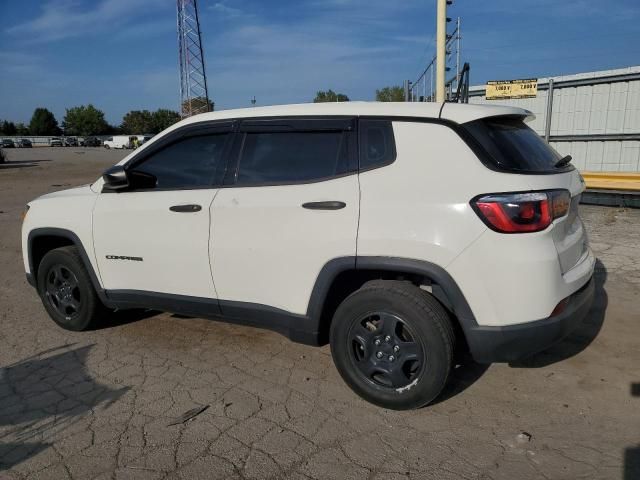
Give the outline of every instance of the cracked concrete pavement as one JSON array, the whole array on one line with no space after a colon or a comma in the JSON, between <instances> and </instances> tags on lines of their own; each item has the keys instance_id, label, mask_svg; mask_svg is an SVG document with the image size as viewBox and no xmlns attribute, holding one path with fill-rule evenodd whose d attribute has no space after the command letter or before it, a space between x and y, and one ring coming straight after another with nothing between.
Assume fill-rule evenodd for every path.
<instances>
[{"instance_id":1,"label":"cracked concrete pavement","mask_svg":"<svg viewBox=\"0 0 640 480\"><path fill-rule=\"evenodd\" d=\"M517 365L481 366L467 360L457 367L444 394L433 406L410 412L387 411L361 401L344 385L332 364L328 347L317 348L294 344L276 333L210 321L162 314L122 315L95 332L74 333L61 330L48 318L34 290L25 282L20 249L20 215L26 202L43 193L89 182L121 157L123 153L98 149L40 149L8 151L10 164L0 167L0 478L19 479L53 478L146 479L174 478L411 479L640 479L640 211L584 206L580 207L599 261L597 269L598 298L583 326L559 345ZM188 422L168 426L190 409L210 406Z\"/></svg>"}]
</instances>

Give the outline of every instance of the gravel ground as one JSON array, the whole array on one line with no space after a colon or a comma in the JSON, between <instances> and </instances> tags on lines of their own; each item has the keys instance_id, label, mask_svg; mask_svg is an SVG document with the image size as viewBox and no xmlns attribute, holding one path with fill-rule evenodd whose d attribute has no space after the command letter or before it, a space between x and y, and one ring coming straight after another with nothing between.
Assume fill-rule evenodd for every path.
<instances>
[{"instance_id":1,"label":"gravel ground","mask_svg":"<svg viewBox=\"0 0 640 480\"><path fill-rule=\"evenodd\" d=\"M20 250L20 215L26 202L40 194L92 181L124 154L95 148L8 150L9 164L0 165L0 478L182 478L491 479L640 479L640 211L582 206L582 213L599 259L597 270L598 298L583 326L561 344L520 364L482 366L469 361L457 367L449 386L436 404L418 411L398 412L383 410L361 401L343 384L331 361L329 349L298 345L273 332L163 314L122 317L98 330L84 333L64 332L49 319L33 289L25 281ZM179 419L186 411L207 406L206 410L183 424Z\"/></svg>"}]
</instances>

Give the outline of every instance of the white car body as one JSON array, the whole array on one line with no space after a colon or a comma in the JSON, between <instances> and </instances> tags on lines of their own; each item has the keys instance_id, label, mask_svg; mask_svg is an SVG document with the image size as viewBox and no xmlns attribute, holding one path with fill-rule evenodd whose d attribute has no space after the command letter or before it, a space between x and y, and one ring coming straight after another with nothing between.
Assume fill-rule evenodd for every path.
<instances>
[{"instance_id":1,"label":"white car body","mask_svg":"<svg viewBox=\"0 0 640 480\"><path fill-rule=\"evenodd\" d=\"M510 107L424 103L370 103L346 102L257 108L206 113L183 120L145 143L117 165L128 165L175 133L218 121L269 118L384 118L391 122L397 151L392 163L316 181L263 185L213 185L208 188L125 191L118 193L103 190L105 179L99 178L91 185L49 194L32 201L23 226L22 239L26 276L35 277L34 238L59 234L80 246L103 302L114 307L147 306L205 316L219 314L282 331L295 340L319 344L321 313L330 284L341 272L391 270L419 276L424 284L456 317L475 358L480 361L508 361L559 339L588 308L592 292L575 301L570 320L552 315L561 302L589 286L595 263L581 220L575 212L557 218L541 232L514 234L497 233L481 220L470 203L476 196L498 192L527 192L554 189L569 190L575 209L584 185L577 169L546 175L525 175L497 171L484 165L456 128L477 119L501 116L531 117L528 111ZM300 208L308 202L342 202L344 207L332 211ZM201 210L176 214L170 207L196 204ZM123 148L127 135L104 142L113 148ZM518 334L519 329L534 337L535 341Z\"/></svg>"}]
</instances>

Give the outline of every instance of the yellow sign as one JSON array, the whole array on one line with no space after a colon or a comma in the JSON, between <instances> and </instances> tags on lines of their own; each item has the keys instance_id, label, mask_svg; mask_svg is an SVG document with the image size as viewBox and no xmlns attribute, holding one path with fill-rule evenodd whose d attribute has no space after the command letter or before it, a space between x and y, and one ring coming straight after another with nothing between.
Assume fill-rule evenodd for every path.
<instances>
[{"instance_id":1,"label":"yellow sign","mask_svg":"<svg viewBox=\"0 0 640 480\"><path fill-rule=\"evenodd\" d=\"M495 81L488 81L486 87L486 100L507 99L529 98L537 96L537 79L516 79L518 80Z\"/></svg>"}]
</instances>

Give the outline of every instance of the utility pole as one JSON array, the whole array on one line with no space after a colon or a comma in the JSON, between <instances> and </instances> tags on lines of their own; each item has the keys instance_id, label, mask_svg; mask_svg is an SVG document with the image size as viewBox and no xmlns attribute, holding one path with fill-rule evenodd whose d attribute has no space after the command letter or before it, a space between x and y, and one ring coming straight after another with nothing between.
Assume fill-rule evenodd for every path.
<instances>
[{"instance_id":1,"label":"utility pole","mask_svg":"<svg viewBox=\"0 0 640 480\"><path fill-rule=\"evenodd\" d=\"M458 87L460 82L460 54L461 32L460 34L461 20L458 15L456 25L456 91Z\"/></svg>"},{"instance_id":2,"label":"utility pole","mask_svg":"<svg viewBox=\"0 0 640 480\"><path fill-rule=\"evenodd\" d=\"M445 102L445 79L446 57L446 29L447 17L446 13L448 0L437 0L437 13L436 36L436 102Z\"/></svg>"},{"instance_id":3,"label":"utility pole","mask_svg":"<svg viewBox=\"0 0 640 480\"><path fill-rule=\"evenodd\" d=\"M404 90L405 102L409 102L410 100L410 95L411 81L407 80L405 80L404 83Z\"/></svg>"}]
</instances>

